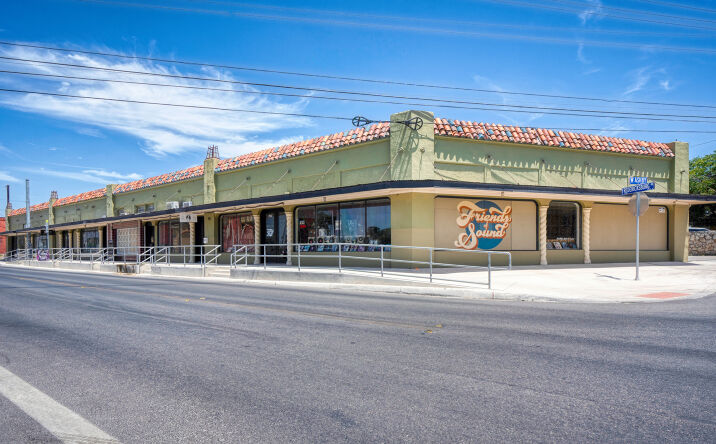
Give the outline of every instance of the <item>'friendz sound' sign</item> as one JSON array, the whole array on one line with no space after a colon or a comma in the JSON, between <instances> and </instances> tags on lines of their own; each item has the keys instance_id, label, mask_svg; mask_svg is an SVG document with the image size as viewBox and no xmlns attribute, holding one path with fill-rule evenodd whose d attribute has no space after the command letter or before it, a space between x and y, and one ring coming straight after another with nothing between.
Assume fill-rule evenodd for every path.
<instances>
[{"instance_id":1,"label":"'friendz sound' sign","mask_svg":"<svg viewBox=\"0 0 716 444\"><path fill-rule=\"evenodd\" d=\"M497 204L490 201L481 201L474 203L467 201L461 201L457 207L459 215L456 221L458 226L465 229L465 233L460 233L455 244L456 247L468 250L483 249L493 249L498 245L506 235L507 230L510 226L512 221L511 214L513 209L507 205L503 211Z\"/></svg>"}]
</instances>

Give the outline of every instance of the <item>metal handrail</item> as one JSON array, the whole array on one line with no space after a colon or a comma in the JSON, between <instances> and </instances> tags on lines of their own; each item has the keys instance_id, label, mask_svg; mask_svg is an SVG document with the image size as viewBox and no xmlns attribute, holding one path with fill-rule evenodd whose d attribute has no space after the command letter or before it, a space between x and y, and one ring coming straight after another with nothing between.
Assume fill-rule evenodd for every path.
<instances>
[{"instance_id":1,"label":"metal handrail","mask_svg":"<svg viewBox=\"0 0 716 444\"><path fill-rule=\"evenodd\" d=\"M496 267L492 265L492 255L507 256L508 264L506 268L512 270L512 260L511 253L506 251L478 250L468 250L452 248L394 245L356 244L355 243L338 243L308 244L304 243L280 244L234 245L231 256L230 265L235 269L242 261L244 266L248 266L248 259L250 255L259 258L265 270L267 266L267 258L274 257L284 257L296 255L297 259L297 270L301 272L301 257L337 258L337 265L339 273L344 269L343 259L348 257L352 260L379 261L381 278L385 275L385 263L397 263L428 266L429 272L429 280L432 284L434 277L433 267L485 269L488 274L488 288L492 289L492 269L502 269L506 267ZM455 252L471 254L487 254L487 266L475 265L454 264L434 261L436 252ZM402 249L428 251L428 260L414 260L386 257L384 253ZM331 251L325 252L314 251L307 255L301 250L306 246L321 247L331 246ZM266 247L286 247L287 254L266 254ZM359 256L353 253L372 253L380 252L380 257ZM355 247L362 247L365 251L350 251ZM345 256L343 252L351 252L350 256ZM249 253L249 249L253 249L253 253Z\"/></svg>"}]
</instances>

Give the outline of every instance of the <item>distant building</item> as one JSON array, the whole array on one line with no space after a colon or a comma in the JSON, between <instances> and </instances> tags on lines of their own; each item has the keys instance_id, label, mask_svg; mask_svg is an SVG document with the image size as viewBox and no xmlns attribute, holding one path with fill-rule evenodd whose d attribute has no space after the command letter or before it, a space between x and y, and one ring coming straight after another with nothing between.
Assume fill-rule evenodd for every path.
<instances>
[{"instance_id":1,"label":"distant building","mask_svg":"<svg viewBox=\"0 0 716 444\"><path fill-rule=\"evenodd\" d=\"M510 251L515 264L622 262L633 260L636 236L635 221L621 192L632 176L645 177L656 186L648 194L652 203L641 219L641 257L648 261L688 261L689 206L716 202L716 196L689 195L689 144L682 142L664 143L544 129L442 119L427 111L407 111L390 116L390 121L221 160L215 147L211 147L203 164L174 172L61 198L52 193L49 201L32 206L30 228L25 228L25 207L7 211L8 226L1 235L10 239L9 249L45 248L49 236L50 246L83 248L200 245L219 245L225 264L235 246L283 244L267 248L270 261L295 262L298 242L302 251L334 257L338 242L348 243L342 252L379 254L379 244L450 249ZM387 249L393 260L425 260L425 249ZM448 262L460 252L437 251L435 260ZM485 261L484 255L473 255L476 264ZM44 232L47 219L50 233Z\"/></svg>"}]
</instances>

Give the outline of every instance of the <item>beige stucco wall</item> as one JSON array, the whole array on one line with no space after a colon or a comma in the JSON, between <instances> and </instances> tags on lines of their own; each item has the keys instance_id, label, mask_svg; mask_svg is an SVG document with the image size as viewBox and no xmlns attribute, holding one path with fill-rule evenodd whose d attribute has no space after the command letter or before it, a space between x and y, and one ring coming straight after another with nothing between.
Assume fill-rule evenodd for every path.
<instances>
[{"instance_id":1,"label":"beige stucco wall","mask_svg":"<svg viewBox=\"0 0 716 444\"><path fill-rule=\"evenodd\" d=\"M636 221L627 205L607 204L594 204L591 214L591 223L590 242L592 251L607 250L611 251L634 250L636 239ZM640 217L640 250L664 251L668 250L668 238L667 234L668 222L668 213L665 206L650 206L646 213ZM658 212L661 207L662 213Z\"/></svg>"}]
</instances>

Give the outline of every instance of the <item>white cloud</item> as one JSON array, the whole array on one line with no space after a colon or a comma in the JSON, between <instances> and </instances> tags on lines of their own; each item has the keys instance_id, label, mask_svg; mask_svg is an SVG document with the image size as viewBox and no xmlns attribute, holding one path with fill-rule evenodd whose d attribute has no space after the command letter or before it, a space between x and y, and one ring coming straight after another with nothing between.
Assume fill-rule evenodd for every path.
<instances>
[{"instance_id":1,"label":"white cloud","mask_svg":"<svg viewBox=\"0 0 716 444\"><path fill-rule=\"evenodd\" d=\"M20 180L14 177L9 174L2 171L0 171L0 182L20 182Z\"/></svg>"},{"instance_id":2,"label":"white cloud","mask_svg":"<svg viewBox=\"0 0 716 444\"><path fill-rule=\"evenodd\" d=\"M643 89L652 77L652 72L650 67L643 67L638 69L637 69L630 72L631 82L623 94L625 96L639 91Z\"/></svg>"},{"instance_id":3,"label":"white cloud","mask_svg":"<svg viewBox=\"0 0 716 444\"><path fill-rule=\"evenodd\" d=\"M99 130L95 128L83 127L79 128L78 127L75 131L79 134L97 138L105 138L106 136Z\"/></svg>"},{"instance_id":4,"label":"white cloud","mask_svg":"<svg viewBox=\"0 0 716 444\"><path fill-rule=\"evenodd\" d=\"M603 11L603 6L601 0L588 0L589 6L584 10L578 14L579 19L580 18L582 25L586 25L586 24L590 19L594 18L595 20L599 18Z\"/></svg>"},{"instance_id":5,"label":"white cloud","mask_svg":"<svg viewBox=\"0 0 716 444\"><path fill-rule=\"evenodd\" d=\"M585 57L584 52L584 44L580 42L578 46L577 53L577 59L580 63L585 64L591 64L592 62Z\"/></svg>"},{"instance_id":6,"label":"white cloud","mask_svg":"<svg viewBox=\"0 0 716 444\"><path fill-rule=\"evenodd\" d=\"M204 152L209 144L216 144L230 152L253 146L258 135L267 134L280 130L310 126L313 122L308 118L219 111L43 96L29 95L4 95L0 100L0 105L79 123L86 127L76 132L94 136L102 133L99 129L122 132L141 139L143 151L157 157L191 151ZM4 76L0 82L14 86L35 87L40 90L76 95L118 98L128 100L197 105L223 108L250 109L273 112L300 113L307 104L307 98L289 102L278 102L265 95L200 90L77 80L40 80L28 77ZM166 74L191 75L229 80L234 80L232 73L211 69L188 73L143 61L106 59L99 57L67 53L59 54L46 51L15 48L10 50L0 49L0 54L31 59L36 59L106 68ZM67 67L34 64L24 69L43 73L138 81L188 86L204 86L241 91L257 91L248 86L179 79L161 78ZM8 62L0 62L1 67Z\"/></svg>"},{"instance_id":7,"label":"white cloud","mask_svg":"<svg viewBox=\"0 0 716 444\"><path fill-rule=\"evenodd\" d=\"M673 89L673 86L670 82L666 69L662 68L653 69L649 66L645 66L631 71L627 74L630 79L630 83L623 94L625 96L629 95L647 88L652 80L658 82L659 87L667 91Z\"/></svg>"},{"instance_id":8,"label":"white cloud","mask_svg":"<svg viewBox=\"0 0 716 444\"><path fill-rule=\"evenodd\" d=\"M121 174L114 171L109 172L101 169L87 169L80 172L57 170L50 170L45 168L35 169L23 169L21 171L47 176L55 177L103 185L110 183L114 183L118 181L127 181L139 179L143 177L137 173Z\"/></svg>"},{"instance_id":9,"label":"white cloud","mask_svg":"<svg viewBox=\"0 0 716 444\"><path fill-rule=\"evenodd\" d=\"M10 149L1 144L0 145L0 152L8 153L9 154L13 153Z\"/></svg>"},{"instance_id":10,"label":"white cloud","mask_svg":"<svg viewBox=\"0 0 716 444\"><path fill-rule=\"evenodd\" d=\"M89 169L81 171L85 174L95 175L96 176L106 178L116 179L128 181L141 179L143 177L141 175L134 173L126 174L122 174L115 171L108 171L101 169Z\"/></svg>"}]
</instances>

